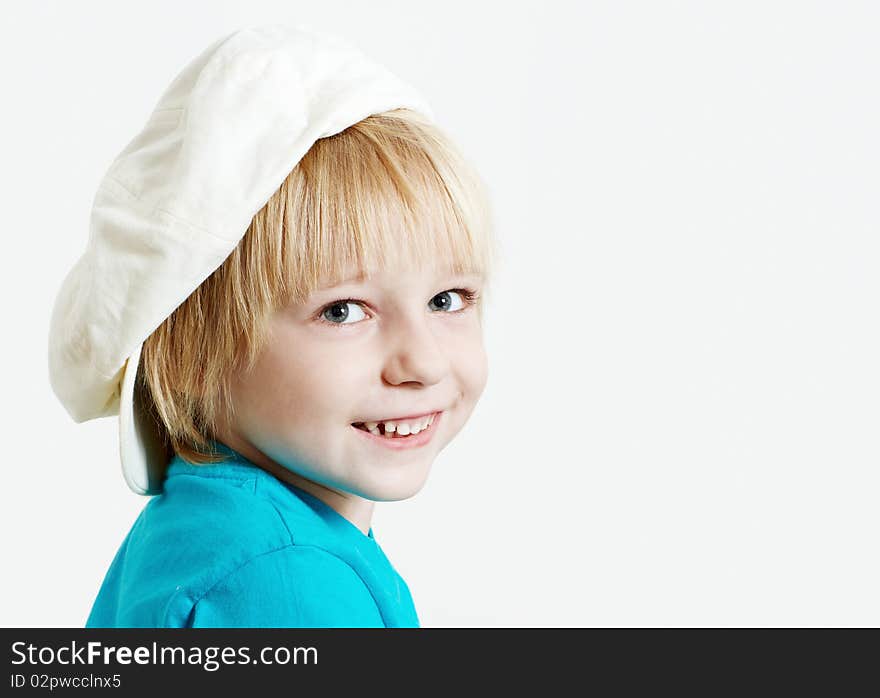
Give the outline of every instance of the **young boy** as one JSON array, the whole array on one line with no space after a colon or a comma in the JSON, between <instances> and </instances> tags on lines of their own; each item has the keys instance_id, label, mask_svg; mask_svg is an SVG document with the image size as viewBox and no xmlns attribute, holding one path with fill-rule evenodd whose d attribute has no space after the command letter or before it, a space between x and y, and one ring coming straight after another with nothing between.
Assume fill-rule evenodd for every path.
<instances>
[{"instance_id":1,"label":"young boy","mask_svg":"<svg viewBox=\"0 0 880 698\"><path fill-rule=\"evenodd\" d=\"M487 382L487 361L482 338L483 308L494 250L487 197L478 177L434 124L427 104L412 88L341 40L306 27L267 26L241 30L213 44L183 70L165 93L142 131L115 160L95 197L89 246L62 286L52 315L50 372L53 388L76 422L119 413L122 464L127 483L137 493L152 495L119 548L92 608L86 627L418 627L419 621L408 587L384 554L370 527L374 502L403 500L419 492L437 455L465 425Z\"/></svg>"}]
</instances>

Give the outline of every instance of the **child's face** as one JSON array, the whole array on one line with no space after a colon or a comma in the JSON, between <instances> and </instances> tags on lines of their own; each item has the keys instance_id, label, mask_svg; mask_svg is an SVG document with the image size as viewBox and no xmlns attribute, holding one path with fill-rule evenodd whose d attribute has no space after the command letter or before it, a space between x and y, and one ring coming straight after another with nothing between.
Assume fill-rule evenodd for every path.
<instances>
[{"instance_id":1,"label":"child's face","mask_svg":"<svg viewBox=\"0 0 880 698\"><path fill-rule=\"evenodd\" d=\"M243 442L286 469L325 486L376 501L404 500L422 488L435 457L464 426L486 385L488 368L478 311L456 289L482 290L480 277L458 277L422 270L385 271L366 281L353 281L315 292L305 304L285 307L270 317L270 341L251 373L237 377L231 389L236 421L228 428L237 443ZM424 445L407 448L391 448L351 424L436 412L441 412L427 432L432 436Z\"/></svg>"}]
</instances>

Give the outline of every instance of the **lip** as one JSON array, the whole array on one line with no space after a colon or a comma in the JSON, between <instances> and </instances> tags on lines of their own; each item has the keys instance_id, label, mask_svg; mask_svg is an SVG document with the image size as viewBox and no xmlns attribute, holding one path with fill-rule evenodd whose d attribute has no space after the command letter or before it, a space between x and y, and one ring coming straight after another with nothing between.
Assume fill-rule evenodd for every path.
<instances>
[{"instance_id":1,"label":"lip","mask_svg":"<svg viewBox=\"0 0 880 698\"><path fill-rule=\"evenodd\" d=\"M433 414L440 414L441 410L435 411L401 417L397 417L373 419L364 419L359 421L358 423L374 422L390 422L407 421L427 417Z\"/></svg>"},{"instance_id":2,"label":"lip","mask_svg":"<svg viewBox=\"0 0 880 698\"><path fill-rule=\"evenodd\" d=\"M425 416L432 414L436 414L432 423L425 429L421 431L416 435L403 438L382 436L377 436L368 431L360 429L352 425L350 427L358 434L373 442L394 450L401 450L421 447L429 443L433 436L437 426L442 418L444 411L433 413L427 413Z\"/></svg>"}]
</instances>

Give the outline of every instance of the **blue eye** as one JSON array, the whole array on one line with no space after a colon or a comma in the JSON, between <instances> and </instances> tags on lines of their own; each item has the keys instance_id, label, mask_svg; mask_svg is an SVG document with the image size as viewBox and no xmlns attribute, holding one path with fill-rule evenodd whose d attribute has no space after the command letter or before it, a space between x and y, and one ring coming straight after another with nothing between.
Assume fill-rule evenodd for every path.
<instances>
[{"instance_id":1,"label":"blue eye","mask_svg":"<svg viewBox=\"0 0 880 698\"><path fill-rule=\"evenodd\" d=\"M362 308L366 305L363 301L351 298L337 300L323 308L319 314L319 322L338 326L356 324L367 316ZM429 307L436 307L444 312L462 312L476 303L479 296L479 292L469 289L450 289L434 296L428 304ZM363 317L358 318L355 313L354 322L347 322L352 316L348 308L354 306ZM462 299L457 307L453 307L453 300L450 294L454 294Z\"/></svg>"},{"instance_id":2,"label":"blue eye","mask_svg":"<svg viewBox=\"0 0 880 698\"><path fill-rule=\"evenodd\" d=\"M473 301L474 297L472 293L464 289L456 289L454 290L448 290L436 295L430 300L433 302L438 302L438 307L445 311L449 312L451 302L450 297L450 293L454 294L462 298L462 302L460 307L450 309L453 311L462 309Z\"/></svg>"},{"instance_id":3,"label":"blue eye","mask_svg":"<svg viewBox=\"0 0 880 698\"><path fill-rule=\"evenodd\" d=\"M322 310L321 314L322 318L326 318L330 324L355 324L345 322L351 315L348 309L348 306L356 307L361 314L365 316L364 312L360 307L360 302L352 299L345 299L336 301Z\"/></svg>"}]
</instances>

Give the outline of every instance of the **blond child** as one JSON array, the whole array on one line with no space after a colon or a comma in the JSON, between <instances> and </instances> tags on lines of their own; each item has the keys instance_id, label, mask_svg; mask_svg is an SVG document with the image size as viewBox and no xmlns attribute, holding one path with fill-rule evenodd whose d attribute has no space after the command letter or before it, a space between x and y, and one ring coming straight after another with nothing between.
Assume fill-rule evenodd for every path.
<instances>
[{"instance_id":1,"label":"blond child","mask_svg":"<svg viewBox=\"0 0 880 698\"><path fill-rule=\"evenodd\" d=\"M112 164L95 197L88 248L65 280L54 308L50 341L50 374L54 391L76 421L119 414L122 469L130 489L150 497L113 559L87 621L87 627L417 627L420 621L407 585L383 552L370 525L375 502L407 499L422 489L436 456L463 428L485 387L488 367L483 341L483 311L494 251L486 194L480 180L433 121L431 110L417 91L343 41L306 26L271 25L240 30L212 44L173 80L145 126Z\"/></svg>"}]
</instances>

